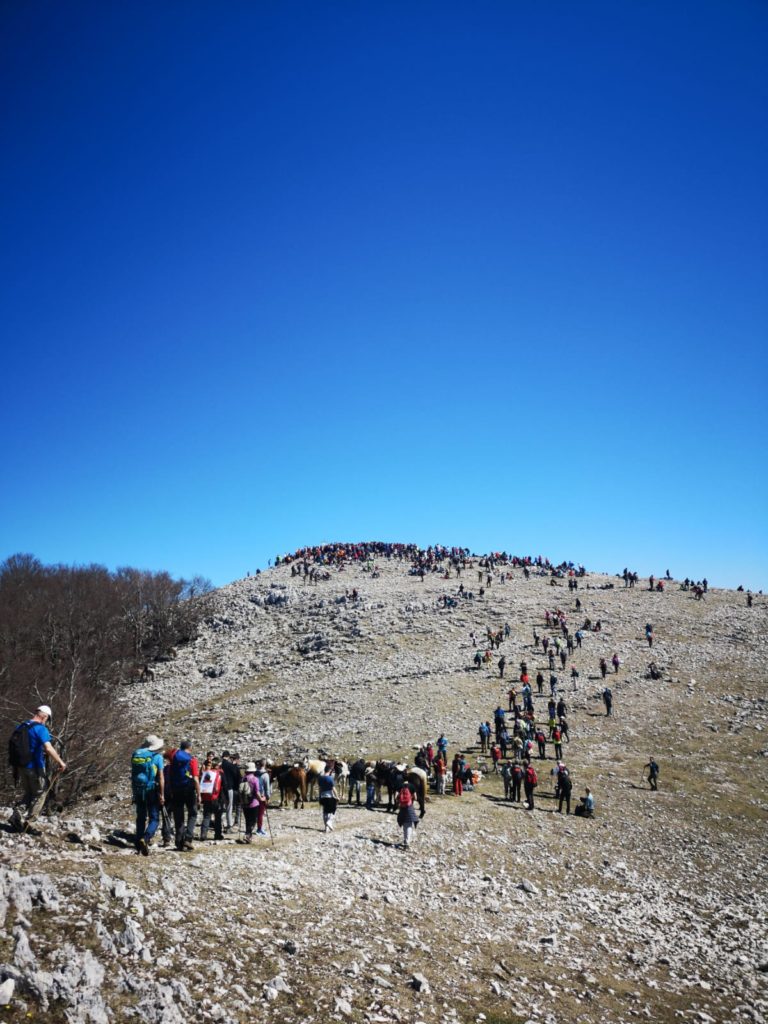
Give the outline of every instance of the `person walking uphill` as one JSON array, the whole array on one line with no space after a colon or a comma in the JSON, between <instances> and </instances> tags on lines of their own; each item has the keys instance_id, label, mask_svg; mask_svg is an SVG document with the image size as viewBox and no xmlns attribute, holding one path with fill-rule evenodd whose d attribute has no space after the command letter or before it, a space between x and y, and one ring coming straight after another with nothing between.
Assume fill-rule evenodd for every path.
<instances>
[{"instance_id":1,"label":"person walking uphill","mask_svg":"<svg viewBox=\"0 0 768 1024\"><path fill-rule=\"evenodd\" d=\"M606 710L606 716L612 716L612 711L613 699L611 689L607 687L603 690L602 697Z\"/></svg>"},{"instance_id":2,"label":"person walking uphill","mask_svg":"<svg viewBox=\"0 0 768 1024\"><path fill-rule=\"evenodd\" d=\"M158 828L161 811L165 804L164 767L163 749L165 741L152 734L147 736L142 746L133 752L131 760L132 799L136 806L136 851L145 856L149 855L149 846Z\"/></svg>"},{"instance_id":3,"label":"person walking uphill","mask_svg":"<svg viewBox=\"0 0 768 1024\"><path fill-rule=\"evenodd\" d=\"M199 772L197 759L191 752L191 742L185 739L172 757L170 768L170 778L173 796L173 812L175 832L175 844L177 850L192 850L195 824L200 803L200 793Z\"/></svg>"},{"instance_id":4,"label":"person walking uphill","mask_svg":"<svg viewBox=\"0 0 768 1024\"><path fill-rule=\"evenodd\" d=\"M52 746L50 730L46 726L53 714L49 705L41 705L36 710L34 717L18 725L11 736L9 743L9 762L14 772L14 781L22 784L22 796L16 803L9 822L13 830L22 831L28 823L34 821L42 810L47 793L46 786L46 756L52 759L63 773L67 766ZM22 805L26 810L26 825L23 820L20 809Z\"/></svg>"},{"instance_id":5,"label":"person walking uphill","mask_svg":"<svg viewBox=\"0 0 768 1024\"><path fill-rule=\"evenodd\" d=\"M657 782L659 774L659 767L654 758L652 756L648 763L643 767L649 771L648 777L648 781L650 785L651 791L657 791L658 787Z\"/></svg>"},{"instance_id":6,"label":"person walking uphill","mask_svg":"<svg viewBox=\"0 0 768 1024\"><path fill-rule=\"evenodd\" d=\"M523 781L526 801L526 809L534 811L534 790L538 783L537 775L534 766L529 763L525 768Z\"/></svg>"}]
</instances>

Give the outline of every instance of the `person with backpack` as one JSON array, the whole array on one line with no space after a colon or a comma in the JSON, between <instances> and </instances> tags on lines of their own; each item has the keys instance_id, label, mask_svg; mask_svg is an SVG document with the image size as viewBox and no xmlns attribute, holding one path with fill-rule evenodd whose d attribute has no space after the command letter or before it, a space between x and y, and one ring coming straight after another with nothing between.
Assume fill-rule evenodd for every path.
<instances>
[{"instance_id":1,"label":"person with backpack","mask_svg":"<svg viewBox=\"0 0 768 1024\"><path fill-rule=\"evenodd\" d=\"M521 798L521 788L524 777L524 769L522 764L516 761L512 764L511 773L511 798L512 802L520 802Z\"/></svg>"},{"instance_id":2,"label":"person with backpack","mask_svg":"<svg viewBox=\"0 0 768 1024\"><path fill-rule=\"evenodd\" d=\"M525 768L523 781L526 800L526 809L534 811L534 790L538 784L538 778L534 766L529 762Z\"/></svg>"},{"instance_id":3,"label":"person with backpack","mask_svg":"<svg viewBox=\"0 0 768 1024\"><path fill-rule=\"evenodd\" d=\"M170 768L170 775L173 798L173 810L176 850L193 850L192 843L197 816L201 800L198 761L191 751L191 742L185 739L172 756Z\"/></svg>"},{"instance_id":4,"label":"person with backpack","mask_svg":"<svg viewBox=\"0 0 768 1024\"><path fill-rule=\"evenodd\" d=\"M408 850L411 838L418 824L419 819L415 807L415 790L410 783L404 783L398 792L396 799L398 808L397 817L397 823L403 830L403 848Z\"/></svg>"},{"instance_id":5,"label":"person with backpack","mask_svg":"<svg viewBox=\"0 0 768 1024\"><path fill-rule=\"evenodd\" d=\"M659 767L652 756L644 768L649 770L648 781L650 785L651 791L657 791L658 789L657 782L659 774Z\"/></svg>"},{"instance_id":6,"label":"person with backpack","mask_svg":"<svg viewBox=\"0 0 768 1024\"><path fill-rule=\"evenodd\" d=\"M245 844L252 844L254 831L261 828L258 823L259 811L263 814L262 804L264 803L260 790L260 783L257 765L253 762L248 762L245 767L245 773L239 788L239 795L245 821L245 835L243 840Z\"/></svg>"},{"instance_id":7,"label":"person with backpack","mask_svg":"<svg viewBox=\"0 0 768 1024\"><path fill-rule=\"evenodd\" d=\"M136 844L137 852L145 856L149 855L149 846L158 828L161 810L165 803L163 740L152 733L146 737L143 744L133 752L131 759L131 773L132 799L136 806Z\"/></svg>"},{"instance_id":8,"label":"person with backpack","mask_svg":"<svg viewBox=\"0 0 768 1024\"><path fill-rule=\"evenodd\" d=\"M42 810L47 795L46 784L46 756L52 759L63 773L67 766L52 745L50 732L47 725L52 716L51 708L47 705L40 705L32 718L21 723L14 729L9 741L9 763L13 770L15 783L21 781L22 795L13 810L9 824L14 831L21 831L26 827L21 815L20 806L26 808L26 823L34 821Z\"/></svg>"},{"instance_id":9,"label":"person with backpack","mask_svg":"<svg viewBox=\"0 0 768 1024\"><path fill-rule=\"evenodd\" d=\"M202 773L200 780L200 789L202 808L202 817L200 835L201 842L206 840L212 816L214 820L214 840L223 840L222 823L227 801L226 790L224 784L224 773L217 758L214 757Z\"/></svg>"}]
</instances>

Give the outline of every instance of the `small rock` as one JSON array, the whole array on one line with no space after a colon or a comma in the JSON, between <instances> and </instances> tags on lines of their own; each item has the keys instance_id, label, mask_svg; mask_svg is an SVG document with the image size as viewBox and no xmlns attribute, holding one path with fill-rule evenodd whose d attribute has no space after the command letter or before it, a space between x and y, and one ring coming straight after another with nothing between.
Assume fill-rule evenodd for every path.
<instances>
[{"instance_id":1,"label":"small rock","mask_svg":"<svg viewBox=\"0 0 768 1024\"><path fill-rule=\"evenodd\" d=\"M539 889L531 882L527 879L522 879L517 888L529 894L534 895L539 894Z\"/></svg>"},{"instance_id":2,"label":"small rock","mask_svg":"<svg viewBox=\"0 0 768 1024\"><path fill-rule=\"evenodd\" d=\"M431 990L428 982L424 975L420 973L416 973L412 975L411 982L411 987L420 992L425 994L429 994Z\"/></svg>"}]
</instances>

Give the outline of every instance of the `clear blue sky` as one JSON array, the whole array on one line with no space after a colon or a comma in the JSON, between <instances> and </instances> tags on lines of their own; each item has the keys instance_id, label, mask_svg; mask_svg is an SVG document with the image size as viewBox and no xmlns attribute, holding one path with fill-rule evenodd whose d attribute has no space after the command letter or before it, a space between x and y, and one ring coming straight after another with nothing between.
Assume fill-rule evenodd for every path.
<instances>
[{"instance_id":1,"label":"clear blue sky","mask_svg":"<svg viewBox=\"0 0 768 1024\"><path fill-rule=\"evenodd\" d=\"M299 545L337 539L415 540L571 558L596 569L704 575L717 584L768 587L766 393L768 362L768 6L762 2L515 3L53 2L7 0L0 8L0 318L2 333L0 557L26 550L45 561L133 565L226 582Z\"/></svg>"}]
</instances>

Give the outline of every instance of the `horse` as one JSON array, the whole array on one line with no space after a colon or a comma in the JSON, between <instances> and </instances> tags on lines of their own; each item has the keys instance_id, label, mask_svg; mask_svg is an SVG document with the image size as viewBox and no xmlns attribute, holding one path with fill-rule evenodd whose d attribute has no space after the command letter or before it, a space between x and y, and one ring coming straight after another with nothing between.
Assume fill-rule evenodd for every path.
<instances>
[{"instance_id":1,"label":"horse","mask_svg":"<svg viewBox=\"0 0 768 1024\"><path fill-rule=\"evenodd\" d=\"M276 781L280 792L280 802L279 807L283 807L289 796L294 795L294 809L303 808L307 798L307 775L305 769L299 765L283 764L284 765L270 768L270 777Z\"/></svg>"}]
</instances>

